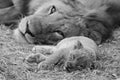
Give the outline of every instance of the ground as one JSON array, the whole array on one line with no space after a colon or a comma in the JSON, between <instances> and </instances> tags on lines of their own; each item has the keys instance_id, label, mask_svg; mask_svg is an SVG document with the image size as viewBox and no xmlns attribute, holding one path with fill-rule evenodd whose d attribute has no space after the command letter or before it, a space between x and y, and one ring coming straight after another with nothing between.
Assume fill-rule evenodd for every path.
<instances>
[{"instance_id":1,"label":"ground","mask_svg":"<svg viewBox=\"0 0 120 80\"><path fill-rule=\"evenodd\" d=\"M97 66L96 65L96 69L91 70L89 69L85 69L81 71L77 71L69 73L68 73L65 71L55 71L57 70L51 71L46 70L42 71L36 71L37 65L35 64L29 64L25 61L25 57L29 55L30 54L35 53L31 51L34 45L22 44L16 43L14 39L11 34L12 34L11 30L10 30L5 26L1 25L0 28L0 80L115 80L120 78L120 38L120 29L117 29L114 33L114 37L111 38L111 39L104 43L99 46L99 53L98 58L96 62Z\"/></svg>"}]
</instances>

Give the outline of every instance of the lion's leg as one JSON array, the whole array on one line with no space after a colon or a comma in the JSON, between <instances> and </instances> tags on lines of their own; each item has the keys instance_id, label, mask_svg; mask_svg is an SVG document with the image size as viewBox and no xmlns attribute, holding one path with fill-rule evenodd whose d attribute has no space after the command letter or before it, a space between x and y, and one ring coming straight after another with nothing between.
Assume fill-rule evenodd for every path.
<instances>
[{"instance_id":1,"label":"lion's leg","mask_svg":"<svg viewBox=\"0 0 120 80\"><path fill-rule=\"evenodd\" d=\"M0 24L5 23L19 22L18 21L18 20L21 14L16 10L14 6L10 7L4 9L0 9Z\"/></svg>"},{"instance_id":2,"label":"lion's leg","mask_svg":"<svg viewBox=\"0 0 120 80\"><path fill-rule=\"evenodd\" d=\"M0 9L5 8L12 6L13 6L12 0L0 0Z\"/></svg>"},{"instance_id":3,"label":"lion's leg","mask_svg":"<svg viewBox=\"0 0 120 80\"><path fill-rule=\"evenodd\" d=\"M30 1L31 0L0 0L0 24L5 23L9 23L16 22L14 23L18 22L18 21L21 17L23 15L27 15L28 11L28 5Z\"/></svg>"},{"instance_id":4,"label":"lion's leg","mask_svg":"<svg viewBox=\"0 0 120 80\"><path fill-rule=\"evenodd\" d=\"M27 15L27 14L29 11L29 2L32 0L12 0L13 3L16 9L17 10L21 13L25 15Z\"/></svg>"}]
</instances>

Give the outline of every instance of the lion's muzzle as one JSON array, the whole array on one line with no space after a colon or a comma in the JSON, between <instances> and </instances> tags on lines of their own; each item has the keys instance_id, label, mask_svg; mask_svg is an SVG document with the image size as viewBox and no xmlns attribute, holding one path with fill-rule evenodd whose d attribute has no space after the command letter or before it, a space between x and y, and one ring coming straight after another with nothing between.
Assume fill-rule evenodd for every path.
<instances>
[{"instance_id":1,"label":"lion's muzzle","mask_svg":"<svg viewBox=\"0 0 120 80\"><path fill-rule=\"evenodd\" d=\"M20 35L24 36L21 38L25 38L23 39L26 40L27 43L36 44L54 44L60 40L62 40L64 38L64 34L61 32L63 31L57 30L52 31L49 26L45 25L47 24L43 22L41 18L33 16L28 16L30 17L26 17L22 19L19 25L19 28L17 29L20 34ZM18 42L19 41L21 42L20 38L18 38ZM17 36L18 34L16 36L16 33L15 33L16 37L19 37Z\"/></svg>"}]
</instances>

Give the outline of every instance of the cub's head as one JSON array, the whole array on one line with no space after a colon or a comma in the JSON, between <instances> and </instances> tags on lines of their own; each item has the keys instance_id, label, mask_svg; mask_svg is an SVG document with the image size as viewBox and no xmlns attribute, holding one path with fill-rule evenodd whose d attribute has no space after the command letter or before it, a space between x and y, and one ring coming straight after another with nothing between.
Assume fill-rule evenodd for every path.
<instances>
[{"instance_id":1,"label":"cub's head","mask_svg":"<svg viewBox=\"0 0 120 80\"><path fill-rule=\"evenodd\" d=\"M96 59L95 55L92 54L92 53L85 49L81 49L79 50L75 50L71 51L70 55L66 63L65 62L65 67L66 71L70 72L78 70L81 70L87 68L92 68L94 60Z\"/></svg>"},{"instance_id":2,"label":"cub's head","mask_svg":"<svg viewBox=\"0 0 120 80\"><path fill-rule=\"evenodd\" d=\"M23 18L19 24L18 28L14 31L14 34L16 38L19 42L22 42L36 44L54 44L63 39L67 37L76 36L84 35L91 38L96 41L101 42L102 35L106 34L106 29L102 23L98 21L91 20L93 19L87 20L86 19L88 18L84 18L85 20L85 21L81 19L82 16L86 14L87 16L88 11L83 4L81 4L80 0L50 0L46 2L45 1L42 5L38 6L37 4L37 7L35 11L32 15L26 16L28 17Z\"/></svg>"}]
</instances>

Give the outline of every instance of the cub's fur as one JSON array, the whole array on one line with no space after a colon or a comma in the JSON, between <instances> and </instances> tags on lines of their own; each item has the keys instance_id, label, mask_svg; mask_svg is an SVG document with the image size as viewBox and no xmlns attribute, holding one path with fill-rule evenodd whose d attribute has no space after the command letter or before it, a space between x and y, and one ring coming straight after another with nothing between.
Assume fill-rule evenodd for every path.
<instances>
[{"instance_id":1,"label":"cub's fur","mask_svg":"<svg viewBox=\"0 0 120 80\"><path fill-rule=\"evenodd\" d=\"M59 69L60 67L64 68L68 71L79 70L77 69L81 69L84 67L80 67L81 65L84 66L89 67L85 64L90 64L96 59L97 51L97 47L96 43L92 40L86 37L81 36L79 37L72 37L64 39L57 44L56 46L38 46L34 47L34 50L39 50L39 53L37 54L33 54L29 56L26 60L30 63L34 63L33 62L40 64L38 65L38 69L52 69L56 67ZM90 62L87 61L91 61L92 62ZM89 62L88 63L87 63L85 62Z\"/></svg>"}]
</instances>

